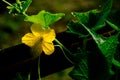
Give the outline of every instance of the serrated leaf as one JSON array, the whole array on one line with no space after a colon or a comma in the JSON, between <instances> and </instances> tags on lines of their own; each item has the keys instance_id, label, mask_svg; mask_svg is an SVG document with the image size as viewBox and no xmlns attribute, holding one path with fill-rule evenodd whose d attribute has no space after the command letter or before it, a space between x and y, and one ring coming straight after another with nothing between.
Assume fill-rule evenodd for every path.
<instances>
[{"instance_id":1,"label":"serrated leaf","mask_svg":"<svg viewBox=\"0 0 120 80\"><path fill-rule=\"evenodd\" d=\"M25 18L25 21L29 21L35 23L37 23L47 28L49 25L57 21L63 17L65 15L62 13L52 14L43 10L41 11L36 15L28 16Z\"/></svg>"},{"instance_id":2,"label":"serrated leaf","mask_svg":"<svg viewBox=\"0 0 120 80\"><path fill-rule=\"evenodd\" d=\"M79 13L77 12L73 12L73 16L77 17L79 20L79 22L92 29L95 31L105 26L105 21L111 9L112 5L112 0L107 0L107 2L103 4L102 9L101 11L93 10L91 10L87 12L83 12Z\"/></svg>"},{"instance_id":3,"label":"serrated leaf","mask_svg":"<svg viewBox=\"0 0 120 80\"><path fill-rule=\"evenodd\" d=\"M89 19L89 13L93 11L94 10L91 10L87 12L80 12L82 13L74 12L72 14L73 16L78 18L80 22L85 24L88 23Z\"/></svg>"},{"instance_id":4,"label":"serrated leaf","mask_svg":"<svg viewBox=\"0 0 120 80\"><path fill-rule=\"evenodd\" d=\"M114 58L114 53L115 55L117 48L116 50L118 43L118 35L114 35L116 36L112 36L105 40L106 41L102 44L98 44L98 46L101 51L104 55L107 61L107 62L109 69L109 70L113 71L111 69L113 60ZM111 72L110 74L112 74Z\"/></svg>"},{"instance_id":5,"label":"serrated leaf","mask_svg":"<svg viewBox=\"0 0 120 80\"><path fill-rule=\"evenodd\" d=\"M88 37L88 33L83 27L85 26L81 25L81 23L90 28L93 29L93 28L97 22L99 18L98 19L97 13L98 15L98 11L94 10L89 10L91 11L81 13L75 12L73 12L73 16L77 17L78 18L78 22L73 23L71 24L72 23L68 24L69 28L68 26L69 30L69 32L76 34L77 34L81 37L85 36L86 34ZM104 24L98 25L98 27L102 27L105 26L105 22ZM73 25L77 25L77 27L75 26Z\"/></svg>"},{"instance_id":6,"label":"serrated leaf","mask_svg":"<svg viewBox=\"0 0 120 80\"><path fill-rule=\"evenodd\" d=\"M88 33L85 29L85 27L84 29L80 23L79 25L79 22L72 21L68 24L68 28L67 32L71 33L76 34L80 37L85 37L89 34Z\"/></svg>"},{"instance_id":7,"label":"serrated leaf","mask_svg":"<svg viewBox=\"0 0 120 80\"><path fill-rule=\"evenodd\" d=\"M98 15L99 17L99 19L93 29L93 30L97 30L101 28L103 26L98 26L104 24L106 19L110 12L112 7L113 0L108 0L102 5L102 9Z\"/></svg>"},{"instance_id":8,"label":"serrated leaf","mask_svg":"<svg viewBox=\"0 0 120 80\"><path fill-rule=\"evenodd\" d=\"M91 28L94 26L95 26L96 21L98 20L96 14L99 12L96 10L89 10L91 11L83 12L78 13L80 12L74 12L71 14L75 17L77 17L79 22L82 23L88 27Z\"/></svg>"},{"instance_id":9,"label":"serrated leaf","mask_svg":"<svg viewBox=\"0 0 120 80\"><path fill-rule=\"evenodd\" d=\"M76 65L72 71L71 71L69 75L74 79L77 80L88 80L88 71L87 60L84 60L84 59L78 64L80 65Z\"/></svg>"},{"instance_id":10,"label":"serrated leaf","mask_svg":"<svg viewBox=\"0 0 120 80\"><path fill-rule=\"evenodd\" d=\"M108 65L109 72L113 72L112 71L111 69L112 65L112 62L114 58L114 54L116 53L116 49L118 44L118 34L115 35L108 38L106 38L106 39L101 36L97 34L92 30L91 30L84 25L82 24L84 27L89 33L90 35L91 33L91 35L95 41L98 46L98 47L102 53L105 57ZM111 74L113 73L109 73Z\"/></svg>"},{"instance_id":11,"label":"serrated leaf","mask_svg":"<svg viewBox=\"0 0 120 80\"><path fill-rule=\"evenodd\" d=\"M88 80L88 67L87 56L85 51L81 51L80 53L77 53L73 55L73 61L75 65L73 69L69 74L73 79L78 80ZM83 58L83 56L84 56L84 57Z\"/></svg>"}]
</instances>

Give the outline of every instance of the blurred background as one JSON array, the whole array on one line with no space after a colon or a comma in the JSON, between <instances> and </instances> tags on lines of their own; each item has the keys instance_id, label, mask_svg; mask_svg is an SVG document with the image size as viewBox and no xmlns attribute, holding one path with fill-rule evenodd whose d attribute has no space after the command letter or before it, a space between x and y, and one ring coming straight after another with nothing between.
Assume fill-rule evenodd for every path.
<instances>
[{"instance_id":1,"label":"blurred background","mask_svg":"<svg viewBox=\"0 0 120 80\"><path fill-rule=\"evenodd\" d=\"M52 25L50 26L55 29L56 33L58 33L66 31L68 22L72 20L73 19L73 15L72 17L71 12L80 12L87 11L93 9L99 9L101 8L101 4L102 4L107 0L51 0L53 1L47 0L33 0L31 5L29 7L27 11L27 14L30 15L37 14L39 11L44 10L48 11L52 13L65 13L66 15L59 21ZM29 28L31 24L32 23L26 22L24 22L23 19L24 19L23 16L18 16L20 15L14 16L16 15L11 15L8 13L8 9L6 9L7 4L1 1L0 2L0 50L11 47L12 46L17 45L21 43L21 37L26 33L30 31ZM72 69L70 68L52 75L46 76L48 77L43 78L43 80L73 80L66 74ZM120 0L114 0L113 4L113 8L112 11L115 12L120 11L120 4L119 6ZM15 3L16 0L6 0L11 3Z\"/></svg>"}]
</instances>

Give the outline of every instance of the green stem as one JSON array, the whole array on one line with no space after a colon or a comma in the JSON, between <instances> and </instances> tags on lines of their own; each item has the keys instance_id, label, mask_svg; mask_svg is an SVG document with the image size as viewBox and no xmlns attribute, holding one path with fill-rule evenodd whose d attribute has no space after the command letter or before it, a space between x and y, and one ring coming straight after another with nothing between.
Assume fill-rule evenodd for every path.
<instances>
[{"instance_id":1,"label":"green stem","mask_svg":"<svg viewBox=\"0 0 120 80\"><path fill-rule=\"evenodd\" d=\"M67 57L67 55L65 54L64 50L67 51L70 54L72 55L72 52L70 52L70 50L67 49L61 42L59 42L57 39L55 39L55 42L59 44L62 51L62 50L64 55L69 62L71 62L73 64L73 62ZM62 49L62 48L64 48ZM64 49L64 50L63 49Z\"/></svg>"},{"instance_id":2,"label":"green stem","mask_svg":"<svg viewBox=\"0 0 120 80\"><path fill-rule=\"evenodd\" d=\"M40 71L40 57L39 55L38 62L38 75L39 79L37 80L41 80Z\"/></svg>"},{"instance_id":3,"label":"green stem","mask_svg":"<svg viewBox=\"0 0 120 80\"><path fill-rule=\"evenodd\" d=\"M10 6L14 6L13 5L5 0L1 0Z\"/></svg>"},{"instance_id":4,"label":"green stem","mask_svg":"<svg viewBox=\"0 0 120 80\"><path fill-rule=\"evenodd\" d=\"M24 12L22 13L24 17L25 17L29 16Z\"/></svg>"},{"instance_id":5,"label":"green stem","mask_svg":"<svg viewBox=\"0 0 120 80\"><path fill-rule=\"evenodd\" d=\"M120 31L120 28L114 24L107 20L106 21L114 30L119 31Z\"/></svg>"},{"instance_id":6,"label":"green stem","mask_svg":"<svg viewBox=\"0 0 120 80\"><path fill-rule=\"evenodd\" d=\"M114 66L120 69L120 62L116 60L113 58L112 62Z\"/></svg>"},{"instance_id":7,"label":"green stem","mask_svg":"<svg viewBox=\"0 0 120 80\"><path fill-rule=\"evenodd\" d=\"M26 80L30 80L30 72L28 75L28 79Z\"/></svg>"}]
</instances>

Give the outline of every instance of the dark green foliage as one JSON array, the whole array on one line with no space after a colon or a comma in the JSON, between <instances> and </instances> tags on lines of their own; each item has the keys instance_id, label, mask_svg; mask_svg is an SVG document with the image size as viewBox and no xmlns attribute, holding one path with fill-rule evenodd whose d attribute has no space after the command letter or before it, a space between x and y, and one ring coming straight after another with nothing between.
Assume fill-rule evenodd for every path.
<instances>
[{"instance_id":1,"label":"dark green foliage","mask_svg":"<svg viewBox=\"0 0 120 80\"><path fill-rule=\"evenodd\" d=\"M83 37L87 37L88 36L88 32L86 31L84 27L83 28L81 24L79 24L79 22L72 21L68 24L69 28L68 27L69 30L67 32L78 35L78 36Z\"/></svg>"},{"instance_id":2,"label":"dark green foliage","mask_svg":"<svg viewBox=\"0 0 120 80\"><path fill-rule=\"evenodd\" d=\"M73 57L77 60L73 60L73 61L75 65L73 71L71 71L70 75L73 79L78 80L110 80L110 79L114 74L115 76L115 71L111 68L113 68L113 65L119 67L120 67L120 64L118 60L117 61L114 55L118 54L117 47L119 43L118 39L119 37L119 30L118 26L114 25L114 24L107 20L107 18L110 12L112 5L112 0L107 0L107 2L106 3L102 5L102 7L101 11L91 10L87 12L77 13L79 12L73 12L73 16L77 18L78 19L77 21L73 21L68 24L69 28L68 32L70 32L74 34L76 34L83 39L87 37L88 35L92 37L96 44L97 49L95 48L94 50L87 50L87 47L85 50L84 55L88 51L90 52L89 55L92 55L94 53L96 56L97 58L97 55L101 55L103 56L99 56L98 59L93 60L89 60L96 57L90 56L88 58L88 54L86 55L87 57L81 57L81 55L78 55L77 54L83 53L84 52L75 53L77 56L75 56ZM106 26L106 21L107 23L107 24L115 30L118 32L116 34L109 37L104 37L99 34L96 33L96 31ZM103 64L103 65L100 64L104 63ZM94 76L95 74L97 76ZM88 44L90 43L85 43ZM90 64L91 66L88 65ZM94 65L95 64L96 64L98 65ZM97 67L98 67L99 68L95 68ZM89 46L91 46L90 44ZM77 57L79 56L79 58ZM93 73L94 75L92 75ZM100 70L102 71L99 71Z\"/></svg>"},{"instance_id":3,"label":"dark green foliage","mask_svg":"<svg viewBox=\"0 0 120 80\"><path fill-rule=\"evenodd\" d=\"M81 29L82 25L78 23L80 23L84 24L86 26L95 31L105 26L105 21L111 9L112 5L112 0L108 0L103 6L101 10L102 11L95 10L91 10L87 12L83 12L79 13L77 12L73 12L72 15L77 18L78 18L78 22L73 22L75 23L72 22L68 25L71 33L75 33L81 36L84 36L80 33L84 32L83 28L82 27ZM79 24L79 29L78 26L77 27L77 29L75 25L77 25Z\"/></svg>"},{"instance_id":4,"label":"dark green foliage","mask_svg":"<svg viewBox=\"0 0 120 80\"><path fill-rule=\"evenodd\" d=\"M77 53L73 55L74 63L75 67L73 69L70 73L70 75L73 79L78 80L88 80L88 66L87 55L86 51L81 51L81 53Z\"/></svg>"}]
</instances>

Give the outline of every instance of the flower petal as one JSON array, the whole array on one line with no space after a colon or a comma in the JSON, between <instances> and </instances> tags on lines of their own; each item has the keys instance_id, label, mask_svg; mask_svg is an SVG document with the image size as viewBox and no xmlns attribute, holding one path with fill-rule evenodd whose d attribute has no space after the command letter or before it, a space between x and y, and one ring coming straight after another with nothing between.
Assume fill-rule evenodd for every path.
<instances>
[{"instance_id":1,"label":"flower petal","mask_svg":"<svg viewBox=\"0 0 120 80\"><path fill-rule=\"evenodd\" d=\"M41 45L43 44L39 44L39 43L35 45L34 45L31 50L32 50L32 55L36 57L37 56L39 56L42 52L42 46Z\"/></svg>"},{"instance_id":2,"label":"flower petal","mask_svg":"<svg viewBox=\"0 0 120 80\"><path fill-rule=\"evenodd\" d=\"M44 28L43 30L40 24L32 24L30 30L31 28L32 33L36 36L38 37L43 35L44 31Z\"/></svg>"},{"instance_id":3,"label":"flower petal","mask_svg":"<svg viewBox=\"0 0 120 80\"><path fill-rule=\"evenodd\" d=\"M55 41L55 35L56 37L55 32L53 29L51 29L49 30L45 32L44 31L43 40L46 42L50 42L51 43L54 39Z\"/></svg>"},{"instance_id":4,"label":"flower petal","mask_svg":"<svg viewBox=\"0 0 120 80\"><path fill-rule=\"evenodd\" d=\"M25 34L22 38L22 43L23 43L29 46L30 47L34 46L36 43L38 39L37 40L37 36L36 38L32 33L29 33Z\"/></svg>"},{"instance_id":5,"label":"flower petal","mask_svg":"<svg viewBox=\"0 0 120 80\"><path fill-rule=\"evenodd\" d=\"M45 42L42 44L42 48L45 54L47 55L51 55L54 51L54 47L53 43L49 43Z\"/></svg>"}]
</instances>

